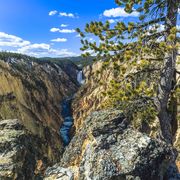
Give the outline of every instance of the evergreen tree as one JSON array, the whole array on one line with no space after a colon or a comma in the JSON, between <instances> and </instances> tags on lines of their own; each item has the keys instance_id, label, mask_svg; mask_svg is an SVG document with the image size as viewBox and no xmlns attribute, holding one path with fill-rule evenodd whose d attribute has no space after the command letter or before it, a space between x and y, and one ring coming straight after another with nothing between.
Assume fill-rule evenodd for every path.
<instances>
[{"instance_id":1,"label":"evergreen tree","mask_svg":"<svg viewBox=\"0 0 180 180\"><path fill-rule=\"evenodd\" d=\"M92 51L96 59L100 59L104 61L103 68L105 69L109 67L109 64L113 64L116 78L111 81L111 85L108 92L103 93L111 98L107 103L109 106L118 106L122 109L127 111L133 115L134 117L140 114L142 118L152 119L157 114L160 121L162 135L168 143L172 143L172 134L171 125L173 117L173 113L170 109L171 98L174 94L175 89L177 89L177 85L175 81L176 65L178 42L176 25L177 23L178 8L180 4L179 0L116 0L116 4L123 8L127 13L131 13L135 11L139 12L139 22L118 22L113 28L108 21L104 23L100 22L91 22L86 25L85 32L82 31L78 28L77 30L80 34L82 38L81 42L83 46L82 46L81 50L86 52L82 56L89 56ZM87 38L89 35L94 35L100 38L100 42L89 42Z\"/></svg>"}]
</instances>

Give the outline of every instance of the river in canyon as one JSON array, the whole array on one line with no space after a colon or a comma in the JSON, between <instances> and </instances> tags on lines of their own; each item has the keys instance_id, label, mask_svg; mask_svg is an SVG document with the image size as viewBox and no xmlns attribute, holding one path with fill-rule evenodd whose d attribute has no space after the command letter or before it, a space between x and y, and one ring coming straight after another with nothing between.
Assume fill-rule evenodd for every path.
<instances>
[{"instance_id":1,"label":"river in canyon","mask_svg":"<svg viewBox=\"0 0 180 180\"><path fill-rule=\"evenodd\" d=\"M62 138L64 144L66 147L69 143L71 139L70 134L71 129L73 125L73 118L72 113L71 104L73 97L72 95L71 97L69 97L65 99L61 102L61 115L64 121L61 127L60 128L60 134ZM84 84L85 81L84 78L82 70L77 73L77 80L80 85Z\"/></svg>"},{"instance_id":2,"label":"river in canyon","mask_svg":"<svg viewBox=\"0 0 180 180\"><path fill-rule=\"evenodd\" d=\"M72 97L70 97L68 98L63 100L61 104L62 109L61 111L61 115L64 120L63 124L60 129L60 133L65 146L67 146L69 144L70 140L70 131L73 124L73 120L71 107Z\"/></svg>"}]
</instances>

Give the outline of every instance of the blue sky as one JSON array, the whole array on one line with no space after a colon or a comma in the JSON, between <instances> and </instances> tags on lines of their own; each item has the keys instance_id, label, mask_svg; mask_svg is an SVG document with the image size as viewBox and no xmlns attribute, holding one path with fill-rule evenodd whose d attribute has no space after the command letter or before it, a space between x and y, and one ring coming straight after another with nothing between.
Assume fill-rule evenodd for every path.
<instances>
[{"instance_id":1,"label":"blue sky","mask_svg":"<svg viewBox=\"0 0 180 180\"><path fill-rule=\"evenodd\" d=\"M18 52L35 56L50 56L54 57L67 56L72 56L80 54L80 38L77 37L77 33L73 30L79 26L82 30L86 23L95 20L119 19L122 18L128 19L129 18L135 18L133 17L121 17L121 15L112 17L107 17L102 14L107 10L118 7L114 4L114 0L69 0L0 0L0 50L4 50Z\"/></svg>"},{"instance_id":2,"label":"blue sky","mask_svg":"<svg viewBox=\"0 0 180 180\"><path fill-rule=\"evenodd\" d=\"M138 13L136 13L129 15L121 9L112 9L117 7L114 0L0 0L0 50L5 50L9 51L18 52L29 55L42 57L45 56L57 57L68 56L74 56L80 54L80 39L74 31L74 29L78 27L83 29L86 23L95 20L101 20L103 21L108 20L112 23L117 20L130 21L136 21ZM90 40L93 40L93 37L89 37Z\"/></svg>"}]
</instances>

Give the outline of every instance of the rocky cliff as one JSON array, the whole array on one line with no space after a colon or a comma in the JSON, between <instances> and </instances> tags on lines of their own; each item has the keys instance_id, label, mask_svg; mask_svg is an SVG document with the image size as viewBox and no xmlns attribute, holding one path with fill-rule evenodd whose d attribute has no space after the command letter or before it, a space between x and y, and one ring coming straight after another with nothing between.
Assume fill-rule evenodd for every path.
<instances>
[{"instance_id":1,"label":"rocky cliff","mask_svg":"<svg viewBox=\"0 0 180 180\"><path fill-rule=\"evenodd\" d=\"M100 61L95 63L91 66L88 66L83 69L83 73L85 77L86 81L85 83L80 89L76 95L72 105L73 111L73 116L75 121L74 124L77 131L79 130L82 124L84 119L92 112L98 110L103 109L103 102L107 99L103 96L102 92L106 91L110 82L114 77L114 74L112 68L107 70L100 73L97 73L101 71L103 63ZM102 84L101 82L105 82L105 85L104 83Z\"/></svg>"},{"instance_id":2,"label":"rocky cliff","mask_svg":"<svg viewBox=\"0 0 180 180\"><path fill-rule=\"evenodd\" d=\"M104 109L103 105L107 98L103 96L103 92L106 92L109 87L110 81L113 79L115 79L119 77L114 73L114 69L111 66L106 69L102 71L102 69L103 63L100 61L95 63L91 66L85 67L83 70L86 80L85 84L81 87L77 94L76 93L75 99L73 102L73 107L74 125L77 133L80 130L83 125L84 121L87 117L89 115L94 111ZM152 137L156 137L158 134L160 127L158 118L153 119L147 123L147 122L143 121L143 119L135 118L131 123L131 125L141 132L143 132ZM180 139L180 125L179 121L180 115L180 108L179 101L180 103L180 98L178 95L177 97L177 104L178 109L177 111L178 113L176 121L173 121L172 127L174 135L174 146L178 151L177 166L178 164L179 170L180 168L180 143L179 145ZM179 68L179 66L176 67Z\"/></svg>"},{"instance_id":3,"label":"rocky cliff","mask_svg":"<svg viewBox=\"0 0 180 180\"><path fill-rule=\"evenodd\" d=\"M67 148L60 163L46 170L45 180L59 180L57 179L66 180L113 180L132 180L136 179L141 180L161 180L165 178L169 166L172 160L172 148L162 141L153 139L144 134L141 133L129 126L126 117L118 110L105 110L92 113L84 122L81 129L76 134ZM172 173L170 178L180 178Z\"/></svg>"},{"instance_id":4,"label":"rocky cliff","mask_svg":"<svg viewBox=\"0 0 180 180\"><path fill-rule=\"evenodd\" d=\"M0 121L0 180L16 180L14 179L22 180L32 180L36 178L40 178L47 165L50 165L51 160L49 159L49 155L47 149L49 149L49 154L50 152L49 144L46 139L34 134L25 128L21 121L16 119L11 119L5 120ZM57 157L61 155L60 151L54 147L54 152L53 156ZM51 143L57 143L55 139L50 139ZM52 135L48 134L50 137Z\"/></svg>"},{"instance_id":5,"label":"rocky cliff","mask_svg":"<svg viewBox=\"0 0 180 180\"><path fill-rule=\"evenodd\" d=\"M31 135L30 141L34 143L32 139L35 137L39 140L39 147L37 142L35 151L38 150L33 160L48 165L59 161L64 148L59 133L59 129L63 121L59 111L61 111L60 102L65 98L77 91L78 85L76 78L72 75L77 73L78 68L72 63L65 64L61 63L55 63L30 60L32 59L16 58L11 57L7 59L0 60L0 122L6 119L18 119L22 125ZM43 152L45 158L39 155L38 151ZM11 152L15 152L10 150L8 156L11 156ZM4 138L5 134L0 136ZM68 74L70 70L71 75ZM7 125L8 126L14 127L15 126ZM19 132L21 135L21 131L16 131ZM6 141L12 141L10 139Z\"/></svg>"}]
</instances>

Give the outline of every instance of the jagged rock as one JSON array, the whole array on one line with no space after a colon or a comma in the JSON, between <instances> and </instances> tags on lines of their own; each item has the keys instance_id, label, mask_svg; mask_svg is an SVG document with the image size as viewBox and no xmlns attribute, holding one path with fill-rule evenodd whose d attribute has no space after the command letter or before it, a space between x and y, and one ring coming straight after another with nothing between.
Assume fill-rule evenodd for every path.
<instances>
[{"instance_id":1,"label":"jagged rock","mask_svg":"<svg viewBox=\"0 0 180 180\"><path fill-rule=\"evenodd\" d=\"M45 140L38 137L34 135L27 130L22 124L22 122L16 119L11 119L9 120L4 120L0 121L0 180L32 180L36 177L38 177L40 173L42 173L47 166L53 163L49 158L50 148L48 147L48 143L44 141ZM54 149L58 155L55 156L60 156L62 152L58 149ZM43 162L39 167L38 162Z\"/></svg>"},{"instance_id":2,"label":"jagged rock","mask_svg":"<svg viewBox=\"0 0 180 180\"><path fill-rule=\"evenodd\" d=\"M56 165L52 167L47 169L46 171L46 175L45 173L46 177L45 176L44 180L72 180L74 179L73 174L70 170L66 168L62 168L57 165Z\"/></svg>"},{"instance_id":3,"label":"jagged rock","mask_svg":"<svg viewBox=\"0 0 180 180\"><path fill-rule=\"evenodd\" d=\"M74 174L74 179L81 180L124 180L128 179L147 180L162 180L171 161L172 150L167 144L162 141L153 139L144 134L137 131L127 125L126 118L117 110L106 110L92 113L84 122L81 129L76 134L67 148L59 165L51 169L55 172L62 167L71 172ZM45 174L51 174L50 169ZM73 170L78 168L78 172Z\"/></svg>"}]
</instances>

